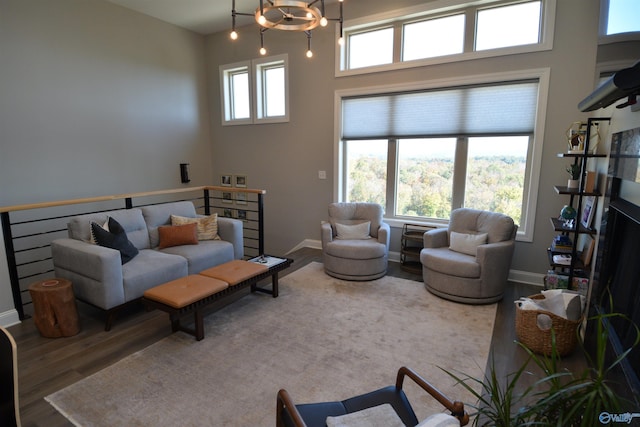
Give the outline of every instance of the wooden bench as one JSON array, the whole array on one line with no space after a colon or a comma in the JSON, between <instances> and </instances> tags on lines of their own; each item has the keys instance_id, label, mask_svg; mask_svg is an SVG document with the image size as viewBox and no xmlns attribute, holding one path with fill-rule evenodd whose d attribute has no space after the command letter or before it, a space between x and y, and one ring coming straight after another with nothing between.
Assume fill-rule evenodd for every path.
<instances>
[{"instance_id":1,"label":"wooden bench","mask_svg":"<svg viewBox=\"0 0 640 427\"><path fill-rule=\"evenodd\" d=\"M172 332L181 331L191 334L199 341L204 338L203 309L215 302L250 285L252 292L260 291L271 294L274 298L278 296L278 272L289 266L294 261L283 258L283 262L270 266L254 262L239 260L235 260L203 271L198 274L186 276L158 286L145 291L142 301L148 308L156 308L168 313L170 317L172 328ZM188 328L181 324L180 318L193 313L194 317L194 328ZM256 283L270 276L272 280L272 290L258 287Z\"/></svg>"}]
</instances>

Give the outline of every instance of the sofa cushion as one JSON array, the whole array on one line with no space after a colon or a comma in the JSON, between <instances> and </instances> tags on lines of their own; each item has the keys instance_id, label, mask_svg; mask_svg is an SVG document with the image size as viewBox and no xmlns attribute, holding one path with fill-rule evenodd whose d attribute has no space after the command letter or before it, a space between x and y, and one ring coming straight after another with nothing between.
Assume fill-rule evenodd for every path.
<instances>
[{"instance_id":1,"label":"sofa cushion","mask_svg":"<svg viewBox=\"0 0 640 427\"><path fill-rule=\"evenodd\" d=\"M192 223L190 224L172 226L162 226L158 227L159 239L159 243L158 247L160 249L174 246L187 245L194 245L198 244L197 231L197 224Z\"/></svg>"},{"instance_id":2,"label":"sofa cushion","mask_svg":"<svg viewBox=\"0 0 640 427\"><path fill-rule=\"evenodd\" d=\"M211 214L213 215L194 218L184 217L176 215L171 215L171 225L182 225L192 223L197 223L197 237L199 241L210 240L220 240L220 236L218 234L218 217L217 213Z\"/></svg>"},{"instance_id":3,"label":"sofa cushion","mask_svg":"<svg viewBox=\"0 0 640 427\"><path fill-rule=\"evenodd\" d=\"M189 274L196 274L204 270L214 266L234 260L234 248L231 243L223 240L209 240L202 241L197 245L188 245L176 246L160 249L160 251L167 254L178 255L186 259L188 271Z\"/></svg>"},{"instance_id":4,"label":"sofa cushion","mask_svg":"<svg viewBox=\"0 0 640 427\"><path fill-rule=\"evenodd\" d=\"M140 209L132 208L77 216L70 219L68 226L68 234L70 238L87 242L91 242L91 223L94 222L101 225L106 223L109 217L113 218L122 226L126 233L128 238L138 250L150 248L149 235L146 224Z\"/></svg>"},{"instance_id":5,"label":"sofa cushion","mask_svg":"<svg viewBox=\"0 0 640 427\"><path fill-rule=\"evenodd\" d=\"M141 208L142 214L147 227L150 243L150 247L154 248L158 247L159 241L158 226L171 225L171 215L176 215L186 217L196 218L197 216L195 208L192 202L185 201L183 202L167 203L163 204L146 206Z\"/></svg>"},{"instance_id":6,"label":"sofa cushion","mask_svg":"<svg viewBox=\"0 0 640 427\"><path fill-rule=\"evenodd\" d=\"M124 302L133 300L142 297L144 291L150 288L176 279L188 275L187 260L180 256L173 255L150 249L145 250L140 250L139 254L130 262L122 266L122 277L124 292Z\"/></svg>"},{"instance_id":7,"label":"sofa cushion","mask_svg":"<svg viewBox=\"0 0 640 427\"><path fill-rule=\"evenodd\" d=\"M109 216L108 223L109 230L105 230L102 226L94 222L90 224L97 243L102 246L120 251L121 261L123 265L135 257L138 253L138 249L128 240L127 235L124 229L116 220Z\"/></svg>"}]
</instances>

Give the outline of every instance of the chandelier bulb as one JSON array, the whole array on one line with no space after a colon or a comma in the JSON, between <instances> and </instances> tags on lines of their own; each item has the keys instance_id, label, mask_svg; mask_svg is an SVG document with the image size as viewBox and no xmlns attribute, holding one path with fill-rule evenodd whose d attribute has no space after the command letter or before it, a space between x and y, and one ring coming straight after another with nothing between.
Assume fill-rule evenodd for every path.
<instances>
[{"instance_id":1,"label":"chandelier bulb","mask_svg":"<svg viewBox=\"0 0 640 427\"><path fill-rule=\"evenodd\" d=\"M259 51L260 54L264 56L264 54L265 56L267 52L265 48L263 47L261 47Z\"/></svg>"},{"instance_id":2,"label":"chandelier bulb","mask_svg":"<svg viewBox=\"0 0 640 427\"><path fill-rule=\"evenodd\" d=\"M237 40L238 38L238 34L234 29L230 34L230 38L233 40Z\"/></svg>"},{"instance_id":3,"label":"chandelier bulb","mask_svg":"<svg viewBox=\"0 0 640 427\"><path fill-rule=\"evenodd\" d=\"M345 45L344 44L344 38L342 37L341 36L338 40L338 44L341 46Z\"/></svg>"},{"instance_id":4,"label":"chandelier bulb","mask_svg":"<svg viewBox=\"0 0 640 427\"><path fill-rule=\"evenodd\" d=\"M320 25L323 27L326 27L328 23L328 22L327 18L323 16L320 21Z\"/></svg>"},{"instance_id":5,"label":"chandelier bulb","mask_svg":"<svg viewBox=\"0 0 640 427\"><path fill-rule=\"evenodd\" d=\"M309 58L313 57L313 52L311 50L307 50L306 54L307 58Z\"/></svg>"},{"instance_id":6,"label":"chandelier bulb","mask_svg":"<svg viewBox=\"0 0 640 427\"><path fill-rule=\"evenodd\" d=\"M264 15L260 15L258 19L258 23L261 25L264 25L266 22L267 21Z\"/></svg>"}]
</instances>

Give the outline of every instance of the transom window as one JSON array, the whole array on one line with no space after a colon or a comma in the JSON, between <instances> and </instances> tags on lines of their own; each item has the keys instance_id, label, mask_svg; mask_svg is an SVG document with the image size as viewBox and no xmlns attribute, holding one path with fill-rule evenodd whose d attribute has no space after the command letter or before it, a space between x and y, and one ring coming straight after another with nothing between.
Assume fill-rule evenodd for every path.
<instances>
[{"instance_id":1,"label":"transom window","mask_svg":"<svg viewBox=\"0 0 640 427\"><path fill-rule=\"evenodd\" d=\"M355 20L345 23L345 45L341 47L338 74L352 74L418 66L426 64L466 60L476 58L551 49L556 0L491 0L484 2L465 3L453 9L431 3L418 9L410 8Z\"/></svg>"},{"instance_id":2,"label":"transom window","mask_svg":"<svg viewBox=\"0 0 640 427\"><path fill-rule=\"evenodd\" d=\"M536 118L543 106L540 96L542 74L539 78L438 88L415 88L401 92L340 96L341 122L338 199L342 201L364 201L382 204L385 208L385 218L392 221L443 222L448 220L453 209L465 207L502 212L512 217L520 227L520 235L531 236L537 192L535 184L539 170L535 165L541 154L536 145L537 123Z\"/></svg>"},{"instance_id":3,"label":"transom window","mask_svg":"<svg viewBox=\"0 0 640 427\"><path fill-rule=\"evenodd\" d=\"M220 66L221 89L222 99L222 125L233 125L261 123L285 122L289 120L288 97L288 59L286 54L277 56L239 63Z\"/></svg>"},{"instance_id":4,"label":"transom window","mask_svg":"<svg viewBox=\"0 0 640 427\"><path fill-rule=\"evenodd\" d=\"M640 32L640 3L636 0L601 0L600 27L600 36L607 41L637 40Z\"/></svg>"}]
</instances>

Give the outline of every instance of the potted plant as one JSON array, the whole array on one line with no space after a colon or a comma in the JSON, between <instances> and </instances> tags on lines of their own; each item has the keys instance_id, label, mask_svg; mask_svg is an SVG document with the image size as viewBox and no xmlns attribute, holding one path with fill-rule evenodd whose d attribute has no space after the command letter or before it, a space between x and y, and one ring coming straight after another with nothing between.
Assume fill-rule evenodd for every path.
<instances>
[{"instance_id":1,"label":"potted plant","mask_svg":"<svg viewBox=\"0 0 640 427\"><path fill-rule=\"evenodd\" d=\"M527 353L529 357L518 370L504 378L499 378L494 367L493 359L485 378L479 379L466 374L453 373L443 370L473 395L478 400L476 404L465 403L465 407L470 407L476 410L473 426L492 426L503 427L526 426L538 426L589 427L595 425L602 411L614 413L621 411L626 399L616 394L606 375L625 358L640 342L640 329L627 317L618 313L611 314L597 314L591 318L596 325L595 359L583 348L588 365L582 372L574 373L560 367L554 339L552 333L552 353L548 356L536 355L522 344L518 343ZM635 342L614 360L607 363L604 355L607 350L608 334L605 324L613 318L624 319L630 323L630 333L635 332ZM525 381L530 385L524 390L519 390L518 382L522 376L532 374L527 367L531 361L542 371L542 377L535 381ZM480 384L480 392L476 389Z\"/></svg>"},{"instance_id":2,"label":"potted plant","mask_svg":"<svg viewBox=\"0 0 640 427\"><path fill-rule=\"evenodd\" d=\"M581 165L578 163L574 163L568 166L567 166L566 170L569 174L571 178L568 181L567 187L570 188L578 188L581 171Z\"/></svg>"}]
</instances>

